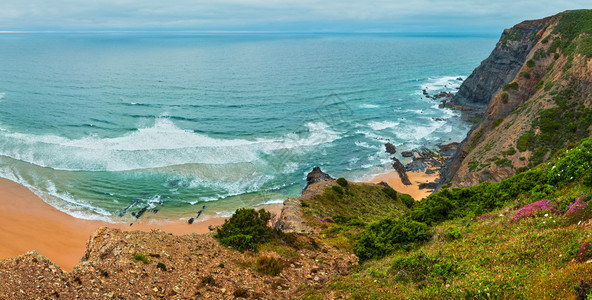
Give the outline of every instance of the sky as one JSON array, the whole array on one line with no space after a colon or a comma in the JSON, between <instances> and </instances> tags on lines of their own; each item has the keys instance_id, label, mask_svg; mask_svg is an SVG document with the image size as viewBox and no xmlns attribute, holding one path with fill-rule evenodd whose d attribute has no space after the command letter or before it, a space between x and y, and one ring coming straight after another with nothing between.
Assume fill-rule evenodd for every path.
<instances>
[{"instance_id":1,"label":"sky","mask_svg":"<svg viewBox=\"0 0 592 300\"><path fill-rule=\"evenodd\" d=\"M437 33L500 33L503 28L508 28L523 20L540 18L570 9L592 8L591 0L503 0L499 1L491 0L374 0L358 1L336 0L137 0L0 0L0 31L108 31L131 30L161 31L176 30L199 31L240 31L297 32L414 32Z\"/></svg>"}]
</instances>

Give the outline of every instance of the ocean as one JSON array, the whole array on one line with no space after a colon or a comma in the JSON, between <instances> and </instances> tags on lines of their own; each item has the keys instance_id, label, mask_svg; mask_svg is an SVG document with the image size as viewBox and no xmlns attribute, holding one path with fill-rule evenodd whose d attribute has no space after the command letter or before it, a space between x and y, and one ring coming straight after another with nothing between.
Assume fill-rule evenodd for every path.
<instances>
[{"instance_id":1,"label":"ocean","mask_svg":"<svg viewBox=\"0 0 592 300\"><path fill-rule=\"evenodd\" d=\"M131 212L147 206L158 211L146 213L145 217L157 220L188 219L206 204L205 218L216 215L229 216L236 208L281 202L287 197L298 196L305 184L305 175L316 165L335 177L359 180L393 170L383 144L390 142L397 146L397 154L422 146L433 148L438 144L462 140L471 126L460 119L459 112L438 108L439 102L423 97L422 90L435 94L441 91L454 91L495 45L498 37L404 36L389 34L261 34L123 33L0 34L0 176L23 184L53 207L79 218L123 222L133 220Z\"/></svg>"}]
</instances>

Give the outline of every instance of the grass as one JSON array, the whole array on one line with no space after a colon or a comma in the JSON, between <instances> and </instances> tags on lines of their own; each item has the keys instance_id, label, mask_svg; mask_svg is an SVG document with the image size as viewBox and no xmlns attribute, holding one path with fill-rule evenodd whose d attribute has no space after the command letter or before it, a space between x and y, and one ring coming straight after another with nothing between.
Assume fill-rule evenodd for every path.
<instances>
[{"instance_id":1,"label":"grass","mask_svg":"<svg viewBox=\"0 0 592 300\"><path fill-rule=\"evenodd\" d=\"M306 290L305 299L321 299L330 292L353 299L564 299L574 297L575 288L582 280L589 281L592 276L592 264L585 263L592 254L592 236L586 226L578 226L592 217L592 202L587 195L592 195L592 138L587 138L576 146L559 152L550 162L494 184L487 183L467 188L444 189L415 204L405 215L400 217L401 222L426 222L431 237L412 247L393 247L380 255L364 257L364 262L348 275L336 277L329 285ZM382 243L380 247L365 245L380 250L384 245L377 230L369 230L374 226L391 235L397 235L401 230L388 231L389 227L374 223L361 232L368 240ZM544 201L545 205L533 206ZM404 225L409 231L413 226Z\"/></svg>"},{"instance_id":2,"label":"grass","mask_svg":"<svg viewBox=\"0 0 592 300\"><path fill-rule=\"evenodd\" d=\"M140 253L135 253L134 255L133 253L132 259L137 262L144 262L142 263L147 264L151 261L145 256L147 255Z\"/></svg>"}]
</instances>

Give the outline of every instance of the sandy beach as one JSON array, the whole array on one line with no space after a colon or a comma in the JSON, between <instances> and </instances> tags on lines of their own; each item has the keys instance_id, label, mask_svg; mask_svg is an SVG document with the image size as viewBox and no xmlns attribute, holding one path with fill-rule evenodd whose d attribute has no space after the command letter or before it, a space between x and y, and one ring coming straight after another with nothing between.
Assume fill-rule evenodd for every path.
<instances>
[{"instance_id":1,"label":"sandy beach","mask_svg":"<svg viewBox=\"0 0 592 300\"><path fill-rule=\"evenodd\" d=\"M130 231L135 230L149 231L153 229L158 229L178 235L209 232L208 225L216 225L223 224L225 218L211 218L200 222L196 222L190 225L185 222L158 223L153 221L138 221L131 227L127 224L115 224L99 221L92 221L75 218L54 208L46 203L25 187L5 179L0 179L0 241L0 259L17 256L32 250L36 250L42 255L47 257L58 265L65 271L71 271L84 254L86 241L97 228L104 226Z\"/></svg>"},{"instance_id":2,"label":"sandy beach","mask_svg":"<svg viewBox=\"0 0 592 300\"><path fill-rule=\"evenodd\" d=\"M209 233L208 225L223 225L225 218L220 217L210 218L190 225L183 221L175 222L140 220L131 227L126 223L111 223L80 219L73 217L54 208L46 203L25 187L9 180L0 178L0 231L0 259L17 256L36 249L40 254L47 257L58 265L65 271L71 271L79 262L84 253L87 240L96 229L104 226L128 231L135 230L149 231L153 229L159 229L172 234L181 235L195 233ZM434 181L438 175L434 174L429 175L421 172L408 172L409 179L413 184L408 186L403 185L396 172L391 172L373 177L369 182L377 183L382 181L386 182L399 192L410 194L414 199L420 200L431 193L428 189L419 190L419 183ZM277 214L281 209L282 203L263 207Z\"/></svg>"},{"instance_id":3,"label":"sandy beach","mask_svg":"<svg viewBox=\"0 0 592 300\"><path fill-rule=\"evenodd\" d=\"M418 201L426 197L430 194L432 190L426 189L419 189L419 184L422 183L434 182L438 177L438 173L431 174L427 174L423 172L407 172L408 177L412 184L410 185L404 185L401 180L397 172L391 172L379 175L368 181L374 183L385 182L389 184L392 188L399 192L408 194Z\"/></svg>"}]
</instances>

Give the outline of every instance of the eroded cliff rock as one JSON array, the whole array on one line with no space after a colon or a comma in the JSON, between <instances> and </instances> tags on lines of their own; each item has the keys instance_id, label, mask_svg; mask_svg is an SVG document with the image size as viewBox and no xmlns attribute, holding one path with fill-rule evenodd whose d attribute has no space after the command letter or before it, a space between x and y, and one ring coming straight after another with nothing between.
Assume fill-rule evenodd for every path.
<instances>
[{"instance_id":1,"label":"eroded cliff rock","mask_svg":"<svg viewBox=\"0 0 592 300\"><path fill-rule=\"evenodd\" d=\"M451 163L443 172L444 183L449 183L453 186L471 186L485 181L494 182L507 178L526 168L535 166L547 160L559 149L590 134L592 119L591 101L592 93L592 10L566 11L550 18L521 23L505 31L489 58L484 61L463 84L454 100L464 104L480 106L484 103L488 104L481 121L474 125L456 152Z\"/></svg>"}]
</instances>

